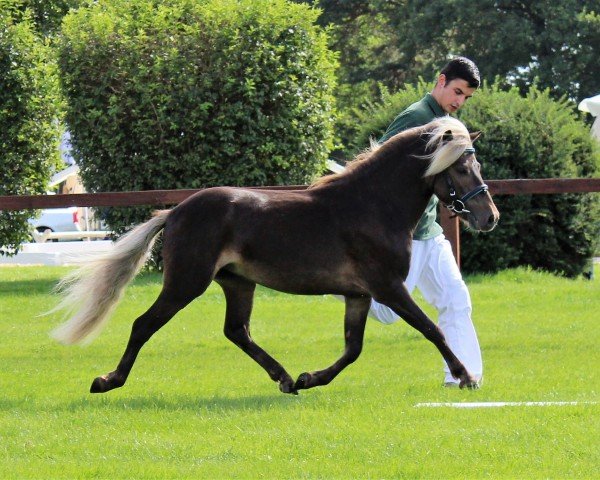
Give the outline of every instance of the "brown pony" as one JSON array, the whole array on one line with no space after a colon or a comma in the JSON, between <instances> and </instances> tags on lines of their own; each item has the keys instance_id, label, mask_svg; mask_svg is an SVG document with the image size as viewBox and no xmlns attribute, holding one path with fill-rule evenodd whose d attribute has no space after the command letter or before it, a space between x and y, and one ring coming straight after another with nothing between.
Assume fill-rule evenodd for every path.
<instances>
[{"instance_id":1,"label":"brown pony","mask_svg":"<svg viewBox=\"0 0 600 480\"><path fill-rule=\"evenodd\" d=\"M219 187L206 189L192 196L171 210L161 211L117 241L113 250L87 264L62 281L60 285L65 297L57 309L67 308L75 315L53 333L63 343L78 343L98 330L110 314L125 288L142 266L157 234L163 229L164 277L162 291L152 306L134 322L128 345L116 370L93 381L90 392L105 392L124 385L141 347L180 310L205 291L213 279L221 286L227 299L224 334L265 369L283 392L296 394L298 390L328 384L348 365L357 359L362 349L364 330L371 298L390 307L438 348L461 387L475 388L478 384L449 348L441 331L412 300L404 285L409 266L412 233L430 198L434 193L474 229L488 231L496 225L499 214L482 180L472 144L477 135L470 135L462 123L447 116L424 126L403 132L362 154L342 173L323 178L305 191L268 190ZM284 368L251 339L249 324L256 284L292 294L337 294L345 297L345 352L334 364L323 370L301 374L295 382Z\"/></svg>"}]
</instances>

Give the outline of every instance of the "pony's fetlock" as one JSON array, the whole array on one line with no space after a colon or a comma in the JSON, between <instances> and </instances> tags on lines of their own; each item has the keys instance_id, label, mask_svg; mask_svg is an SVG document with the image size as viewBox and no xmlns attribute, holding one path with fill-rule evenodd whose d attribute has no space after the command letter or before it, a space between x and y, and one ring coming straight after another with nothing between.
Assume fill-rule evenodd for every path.
<instances>
[{"instance_id":1,"label":"pony's fetlock","mask_svg":"<svg viewBox=\"0 0 600 480\"><path fill-rule=\"evenodd\" d=\"M457 359L452 362L448 362L449 369L451 374L454 379L461 381L465 380L471 377L469 373L463 364Z\"/></svg>"},{"instance_id":2,"label":"pony's fetlock","mask_svg":"<svg viewBox=\"0 0 600 480\"><path fill-rule=\"evenodd\" d=\"M309 373L305 372L305 373L300 374L294 386L294 388L299 389L306 389L310 388L315 385L311 385L312 375Z\"/></svg>"}]
</instances>

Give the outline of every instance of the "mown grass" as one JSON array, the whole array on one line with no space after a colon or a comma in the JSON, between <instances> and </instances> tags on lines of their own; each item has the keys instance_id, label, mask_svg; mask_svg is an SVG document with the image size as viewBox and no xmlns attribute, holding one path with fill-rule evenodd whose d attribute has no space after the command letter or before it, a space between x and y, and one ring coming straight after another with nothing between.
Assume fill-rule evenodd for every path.
<instances>
[{"instance_id":1,"label":"mown grass","mask_svg":"<svg viewBox=\"0 0 600 480\"><path fill-rule=\"evenodd\" d=\"M600 281L597 269L595 281L573 281L525 270L468 278L485 362L485 384L479 392L441 389L441 359L435 348L404 324L385 326L370 320L368 324L362 357L327 387L303 392L297 397L281 394L262 369L222 336L224 300L216 285L161 330L142 351L126 387L101 396L87 393L92 378L113 369L121 356L133 319L148 307L160 289L160 276L147 274L137 278L108 326L96 341L85 348L57 346L46 334L60 319L36 316L56 303L49 290L67 268L10 267L0 269L0 478L547 478L597 478L600 461L600 405L488 408L484 409L415 408L421 402L546 401L598 402L600 389ZM293 297L261 289L257 295L252 325L254 338L285 365L292 376L330 364L342 350L342 304L331 297Z\"/></svg>"}]
</instances>

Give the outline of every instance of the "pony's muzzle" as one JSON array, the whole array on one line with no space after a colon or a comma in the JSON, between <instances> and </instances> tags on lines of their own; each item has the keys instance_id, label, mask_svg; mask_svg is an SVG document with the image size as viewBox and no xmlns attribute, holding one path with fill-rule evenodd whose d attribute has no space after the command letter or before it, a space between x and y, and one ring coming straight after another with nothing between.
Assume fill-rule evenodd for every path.
<instances>
[{"instance_id":1,"label":"pony's muzzle","mask_svg":"<svg viewBox=\"0 0 600 480\"><path fill-rule=\"evenodd\" d=\"M495 228L499 220L499 213L495 209L490 214L488 208L486 212L470 212L466 215L461 215L463 219L468 223L469 227L474 230L484 232L489 232Z\"/></svg>"},{"instance_id":2,"label":"pony's muzzle","mask_svg":"<svg viewBox=\"0 0 600 480\"><path fill-rule=\"evenodd\" d=\"M490 215L486 224L482 229L484 231L491 231L496 227L499 220L499 215L495 215L494 214Z\"/></svg>"},{"instance_id":3,"label":"pony's muzzle","mask_svg":"<svg viewBox=\"0 0 600 480\"><path fill-rule=\"evenodd\" d=\"M499 212L494 212L481 220L477 221L477 230L487 232L492 231L496 227L499 220Z\"/></svg>"}]
</instances>

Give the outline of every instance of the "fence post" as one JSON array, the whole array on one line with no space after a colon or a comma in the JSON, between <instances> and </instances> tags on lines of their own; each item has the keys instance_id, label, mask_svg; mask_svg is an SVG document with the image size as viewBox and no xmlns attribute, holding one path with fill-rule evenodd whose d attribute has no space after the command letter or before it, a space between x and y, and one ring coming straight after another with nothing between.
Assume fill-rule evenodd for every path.
<instances>
[{"instance_id":1,"label":"fence post","mask_svg":"<svg viewBox=\"0 0 600 480\"><path fill-rule=\"evenodd\" d=\"M455 259L460 270L460 229L458 217L451 218L452 216L451 212L440 204L440 223L443 229L446 239L450 242Z\"/></svg>"}]
</instances>

